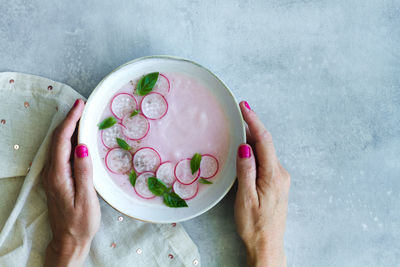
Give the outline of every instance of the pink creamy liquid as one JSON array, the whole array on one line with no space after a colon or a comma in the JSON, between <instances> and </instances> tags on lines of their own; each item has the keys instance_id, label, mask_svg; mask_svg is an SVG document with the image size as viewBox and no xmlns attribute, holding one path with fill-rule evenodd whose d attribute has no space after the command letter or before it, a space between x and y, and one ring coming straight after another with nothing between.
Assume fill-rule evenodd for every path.
<instances>
[{"instance_id":1,"label":"pink creamy liquid","mask_svg":"<svg viewBox=\"0 0 400 267\"><path fill-rule=\"evenodd\" d=\"M215 183L217 182L226 160L229 147L230 138L229 131L229 123L226 115L221 106L211 91L194 78L180 73L163 73L170 80L170 92L163 95L168 103L168 110L166 115L160 119L156 120L149 120L150 125L150 129L147 135L141 141L129 141L125 138L133 148L132 154L138 149L142 147L152 147L161 155L161 162L170 161L175 165L179 160L192 157L194 153L207 154L211 154L217 158L219 162L219 170L216 176L209 180ZM125 192L131 196L141 199L136 192L129 181L128 175L119 175L108 172L113 181ZM122 87L116 94L124 92L133 94L140 106L141 97L137 96L133 91L138 79ZM104 164L104 159L108 149L102 144L100 132L99 130L98 139L99 150ZM100 121L112 115L109 104L105 108ZM159 196L154 199L142 199L144 201L149 202L163 202ZM206 185L200 184L199 194L212 185Z\"/></svg>"}]
</instances>

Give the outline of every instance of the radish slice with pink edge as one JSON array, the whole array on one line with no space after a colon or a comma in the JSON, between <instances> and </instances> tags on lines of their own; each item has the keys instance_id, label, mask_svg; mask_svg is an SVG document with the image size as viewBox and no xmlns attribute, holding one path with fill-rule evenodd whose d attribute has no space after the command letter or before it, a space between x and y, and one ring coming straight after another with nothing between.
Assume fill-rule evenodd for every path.
<instances>
[{"instance_id":1,"label":"radish slice with pink edge","mask_svg":"<svg viewBox=\"0 0 400 267\"><path fill-rule=\"evenodd\" d=\"M157 151L152 148L148 147L144 147L136 151L133 157L133 162L134 168L137 173L147 172L152 171L150 172L155 172L158 167L159 167L161 160L160 156Z\"/></svg>"},{"instance_id":2,"label":"radish slice with pink edge","mask_svg":"<svg viewBox=\"0 0 400 267\"><path fill-rule=\"evenodd\" d=\"M200 174L200 170L196 171L193 175L192 173L190 165L191 160L192 159L188 158L180 161L176 164L174 171L175 176L178 181L183 184L186 185L192 184L198 178Z\"/></svg>"},{"instance_id":3,"label":"radish slice with pink edge","mask_svg":"<svg viewBox=\"0 0 400 267\"><path fill-rule=\"evenodd\" d=\"M148 94L144 96L141 102L141 110L144 116L148 118L149 119L159 119L166 115L168 109L168 105L166 100L162 94L155 92Z\"/></svg>"},{"instance_id":4,"label":"radish slice with pink edge","mask_svg":"<svg viewBox=\"0 0 400 267\"><path fill-rule=\"evenodd\" d=\"M124 127L122 124L118 123L116 124L109 128L107 128L101 131L101 138L102 142L105 147L110 148L118 147L118 145L116 141L116 138L120 138L123 139L122 127L123 129Z\"/></svg>"},{"instance_id":5,"label":"radish slice with pink edge","mask_svg":"<svg viewBox=\"0 0 400 267\"><path fill-rule=\"evenodd\" d=\"M129 114L129 115L135 110L138 108L137 102L133 95L126 93L121 93L116 95L115 95L111 101L110 106L111 111L115 117L121 120L124 116Z\"/></svg>"},{"instance_id":6,"label":"radish slice with pink edge","mask_svg":"<svg viewBox=\"0 0 400 267\"><path fill-rule=\"evenodd\" d=\"M109 150L107 154L106 153L105 162L106 166L109 171L116 174L124 174L130 171L132 167L132 156L130 152L122 149L120 148L114 148L110 150Z\"/></svg>"},{"instance_id":7,"label":"radish slice with pink edge","mask_svg":"<svg viewBox=\"0 0 400 267\"><path fill-rule=\"evenodd\" d=\"M219 169L219 164L217 159L213 155L207 154L203 154L202 157L200 165L201 175L202 178L209 179L215 176L217 173Z\"/></svg>"},{"instance_id":8,"label":"radish slice with pink edge","mask_svg":"<svg viewBox=\"0 0 400 267\"><path fill-rule=\"evenodd\" d=\"M123 133L128 139L135 140L139 140L144 138L147 134L149 130L150 126L148 120L143 115L139 114L136 115L130 118L130 115L126 115L123 119L122 121L122 125L126 127L121 128Z\"/></svg>"},{"instance_id":9,"label":"radish slice with pink edge","mask_svg":"<svg viewBox=\"0 0 400 267\"><path fill-rule=\"evenodd\" d=\"M172 185L175 180L174 169L174 165L170 162L163 162L158 168L156 172L156 177L162 181L166 185L169 187Z\"/></svg>"},{"instance_id":10,"label":"radish slice with pink edge","mask_svg":"<svg viewBox=\"0 0 400 267\"><path fill-rule=\"evenodd\" d=\"M158 92L165 95L165 94L169 93L170 89L170 83L167 77L164 75L160 73L157 81L152 90L152 91L157 92Z\"/></svg>"},{"instance_id":11,"label":"radish slice with pink edge","mask_svg":"<svg viewBox=\"0 0 400 267\"><path fill-rule=\"evenodd\" d=\"M142 197L140 198L150 199L155 197L149 189L148 184L148 179L149 177L153 177L156 175L152 172L145 172L143 173L137 177L134 189L138 196Z\"/></svg>"},{"instance_id":12,"label":"radish slice with pink edge","mask_svg":"<svg viewBox=\"0 0 400 267\"><path fill-rule=\"evenodd\" d=\"M194 198L197 194L199 189L199 184L197 183L193 183L189 185L185 185L180 183L177 181L173 184L173 189L175 193L185 200L189 200Z\"/></svg>"}]
</instances>

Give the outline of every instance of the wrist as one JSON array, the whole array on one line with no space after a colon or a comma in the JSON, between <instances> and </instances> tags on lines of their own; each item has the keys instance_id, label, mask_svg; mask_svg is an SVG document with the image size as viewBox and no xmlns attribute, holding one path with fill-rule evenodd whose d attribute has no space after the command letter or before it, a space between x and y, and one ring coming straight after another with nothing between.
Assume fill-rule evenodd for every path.
<instances>
[{"instance_id":1,"label":"wrist","mask_svg":"<svg viewBox=\"0 0 400 267\"><path fill-rule=\"evenodd\" d=\"M53 239L49 244L46 251L46 266L83 266L85 260L89 252L91 242L87 241L79 243L69 242L61 242Z\"/></svg>"},{"instance_id":2,"label":"wrist","mask_svg":"<svg viewBox=\"0 0 400 267\"><path fill-rule=\"evenodd\" d=\"M284 251L283 244L278 246L272 246L267 243L259 243L257 244L246 245L247 257L247 266L256 267L260 266L273 267L281 267L286 266L286 259Z\"/></svg>"}]
</instances>

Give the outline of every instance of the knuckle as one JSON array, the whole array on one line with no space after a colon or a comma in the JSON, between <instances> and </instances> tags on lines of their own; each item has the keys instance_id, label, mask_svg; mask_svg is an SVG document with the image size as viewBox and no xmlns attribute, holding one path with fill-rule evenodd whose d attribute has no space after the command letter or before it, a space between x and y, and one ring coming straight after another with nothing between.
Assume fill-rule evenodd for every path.
<instances>
[{"instance_id":1,"label":"knuckle","mask_svg":"<svg viewBox=\"0 0 400 267\"><path fill-rule=\"evenodd\" d=\"M275 154L274 150L274 146L273 139L271 133L267 130L265 129L263 130L255 136L255 142L264 147L270 152L274 154ZM272 161L277 161L276 156L275 156L270 159Z\"/></svg>"},{"instance_id":2,"label":"knuckle","mask_svg":"<svg viewBox=\"0 0 400 267\"><path fill-rule=\"evenodd\" d=\"M54 129L53 134L53 139L57 139L60 135L61 131L61 125L59 125Z\"/></svg>"},{"instance_id":3,"label":"knuckle","mask_svg":"<svg viewBox=\"0 0 400 267\"><path fill-rule=\"evenodd\" d=\"M63 143L62 140L61 136L57 136L54 140L54 146L57 147L61 147Z\"/></svg>"},{"instance_id":4,"label":"knuckle","mask_svg":"<svg viewBox=\"0 0 400 267\"><path fill-rule=\"evenodd\" d=\"M62 139L62 130L60 126L59 126L57 127L56 127L53 133L52 138L52 142L54 146L56 146L60 144Z\"/></svg>"},{"instance_id":5,"label":"knuckle","mask_svg":"<svg viewBox=\"0 0 400 267\"><path fill-rule=\"evenodd\" d=\"M269 143L273 143L273 139L271 133L266 129L261 130L256 136L255 136L257 140Z\"/></svg>"},{"instance_id":6,"label":"knuckle","mask_svg":"<svg viewBox=\"0 0 400 267\"><path fill-rule=\"evenodd\" d=\"M273 144L273 139L271 134L268 130L264 130L262 133L262 137L265 142L269 144Z\"/></svg>"}]
</instances>

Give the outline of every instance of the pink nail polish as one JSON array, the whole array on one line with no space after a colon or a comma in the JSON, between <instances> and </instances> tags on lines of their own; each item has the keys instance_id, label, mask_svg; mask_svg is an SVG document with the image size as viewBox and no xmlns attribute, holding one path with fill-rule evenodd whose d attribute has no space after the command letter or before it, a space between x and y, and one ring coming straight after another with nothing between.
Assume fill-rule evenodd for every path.
<instances>
[{"instance_id":1,"label":"pink nail polish","mask_svg":"<svg viewBox=\"0 0 400 267\"><path fill-rule=\"evenodd\" d=\"M247 109L251 110L251 108L247 101L244 101L244 104Z\"/></svg>"},{"instance_id":2,"label":"pink nail polish","mask_svg":"<svg viewBox=\"0 0 400 267\"><path fill-rule=\"evenodd\" d=\"M249 146L247 145L241 145L240 147L239 145L238 154L239 158L250 158L251 156L251 151Z\"/></svg>"},{"instance_id":3,"label":"pink nail polish","mask_svg":"<svg viewBox=\"0 0 400 267\"><path fill-rule=\"evenodd\" d=\"M73 107L76 107L79 103L79 99L77 99L74 104Z\"/></svg>"},{"instance_id":4,"label":"pink nail polish","mask_svg":"<svg viewBox=\"0 0 400 267\"><path fill-rule=\"evenodd\" d=\"M79 145L75 148L75 152L78 158L83 158L88 156L88 148L84 145Z\"/></svg>"}]
</instances>

